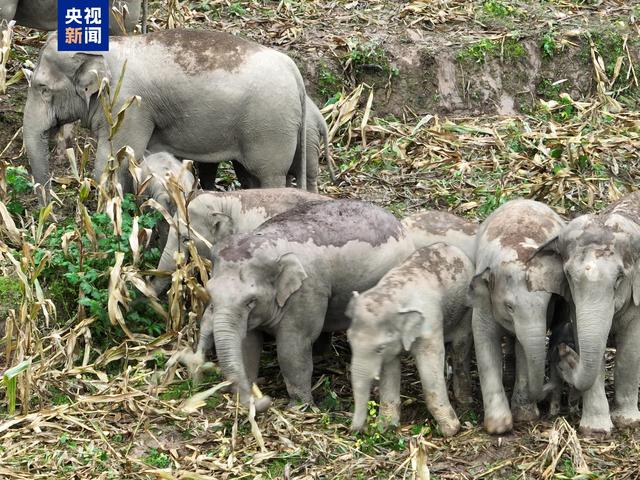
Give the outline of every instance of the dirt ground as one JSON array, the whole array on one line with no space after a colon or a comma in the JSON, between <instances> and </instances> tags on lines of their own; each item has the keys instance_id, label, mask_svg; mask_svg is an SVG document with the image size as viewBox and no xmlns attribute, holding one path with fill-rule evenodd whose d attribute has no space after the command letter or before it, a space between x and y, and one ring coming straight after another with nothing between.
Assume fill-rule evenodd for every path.
<instances>
[{"instance_id":1,"label":"dirt ground","mask_svg":"<svg viewBox=\"0 0 640 480\"><path fill-rule=\"evenodd\" d=\"M640 58L640 10L635 2L571 0L525 1L381 1L156 0L151 2L150 28L154 30L177 26L223 30L250 38L288 53L298 62L311 96L322 107L331 129L333 156L340 170L334 185L323 168L321 191L331 196L370 200L401 216L423 208L441 208L480 221L509 198L524 197L545 201L566 217L600 209L626 191L636 190L640 161L640 93L635 66ZM158 382L167 357L194 340L193 324L179 332L170 331L153 339L144 335L106 349L95 348L91 363L81 367L83 327L63 318L54 326L40 326L42 342L51 348L36 357L28 413L0 416L0 478L159 478L172 479L291 478L322 479L416 478L451 479L640 478L640 432L617 431L608 439L577 438L578 414L567 406L560 418L547 418L543 403L541 421L518 426L509 435L491 436L482 431L482 406L476 377L474 406L468 410L456 409L464 426L456 437L444 439L424 407L419 379L410 358L403 359L402 422L397 431L379 431L373 404L368 433L355 435L348 432L352 408L348 345L343 334L335 336L331 353L316 362L314 377L316 407L286 410L286 392L277 364L274 346L267 344L262 362L260 390L276 399L274 408L255 418L239 408L231 395L216 392L197 410L185 414L183 402L195 393L214 387L224 379L216 372L196 389L179 369L173 382ZM19 134L27 86L23 79L0 97L0 153L9 166L28 165ZM46 35L17 27L8 68L10 76L22 68L31 69ZM65 157L55 157L53 175L65 176L69 170ZM220 188L237 187L228 168L219 183ZM35 197L25 195L24 204L35 213ZM61 220L70 209L68 205L56 210ZM81 146L87 132L76 129ZM20 227L27 230L35 225L26 220ZM65 347L76 360L67 363ZM608 351L609 369L616 351Z\"/></svg>"}]
</instances>

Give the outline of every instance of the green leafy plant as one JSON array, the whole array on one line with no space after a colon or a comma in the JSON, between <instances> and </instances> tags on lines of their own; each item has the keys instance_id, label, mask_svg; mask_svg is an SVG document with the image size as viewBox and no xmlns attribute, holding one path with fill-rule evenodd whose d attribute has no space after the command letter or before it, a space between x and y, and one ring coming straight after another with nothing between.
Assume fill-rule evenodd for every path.
<instances>
[{"instance_id":1,"label":"green leafy plant","mask_svg":"<svg viewBox=\"0 0 640 480\"><path fill-rule=\"evenodd\" d=\"M6 205L9 212L15 215L23 215L25 212L25 208L21 200L25 194L32 190L32 185L29 174L25 168L21 166L17 167L9 166L6 171L5 178L7 185L7 192L10 198Z\"/></svg>"},{"instance_id":2,"label":"green leafy plant","mask_svg":"<svg viewBox=\"0 0 640 480\"><path fill-rule=\"evenodd\" d=\"M59 224L36 253L37 260L49 253L50 259L42 274L43 283L56 286L49 291L55 304L62 307L64 312L75 312L80 305L85 308L87 314L98 319L92 325L92 337L103 344L108 341L121 339L123 332L112 327L108 312L109 290L109 272L116 262L116 254L123 254L125 262L132 262L134 253L129 242L135 219L139 228L153 229L160 216L157 212L139 213L133 194L127 194L122 203L122 230L120 234L114 234L112 221L106 213L87 214L81 220L85 226L82 232L78 232L78 224L75 218L70 218ZM157 335L163 332L164 322L158 322L158 315L144 302L134 302L143 295L131 286L129 293L134 303L124 316L128 325L134 331ZM161 254L157 248L141 250L140 264L144 268L154 268Z\"/></svg>"},{"instance_id":3,"label":"green leafy plant","mask_svg":"<svg viewBox=\"0 0 640 480\"><path fill-rule=\"evenodd\" d=\"M156 448L151 448L148 453L144 460L147 465L158 468L168 468L171 464L171 460L168 454L160 451Z\"/></svg>"},{"instance_id":4,"label":"green leafy plant","mask_svg":"<svg viewBox=\"0 0 640 480\"><path fill-rule=\"evenodd\" d=\"M362 42L355 38L351 38L347 41L348 53L344 58L345 66L352 69L356 74L368 71L378 71L386 75L393 76L398 76L399 72L398 68L392 65L385 51L380 44L374 41Z\"/></svg>"},{"instance_id":5,"label":"green leafy plant","mask_svg":"<svg viewBox=\"0 0 640 480\"><path fill-rule=\"evenodd\" d=\"M507 4L498 0L486 0L483 4L483 11L487 14L499 17L503 17L511 15L515 12L515 8Z\"/></svg>"},{"instance_id":6,"label":"green leafy plant","mask_svg":"<svg viewBox=\"0 0 640 480\"><path fill-rule=\"evenodd\" d=\"M551 32L547 32L542 38L540 46L541 52L542 50L543 57L549 59L553 57L556 53L558 49L558 46L556 42L555 35Z\"/></svg>"}]
</instances>

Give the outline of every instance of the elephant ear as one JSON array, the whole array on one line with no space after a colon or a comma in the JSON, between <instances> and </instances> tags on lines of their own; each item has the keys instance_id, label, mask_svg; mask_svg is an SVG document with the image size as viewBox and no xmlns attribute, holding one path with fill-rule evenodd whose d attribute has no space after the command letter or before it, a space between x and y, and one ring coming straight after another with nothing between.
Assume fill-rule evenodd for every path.
<instances>
[{"instance_id":1,"label":"elephant ear","mask_svg":"<svg viewBox=\"0 0 640 480\"><path fill-rule=\"evenodd\" d=\"M558 237L556 236L539 247L528 260L526 264L526 280L528 290L532 292L539 291L544 291L566 297L566 280L563 268L563 263L558 250Z\"/></svg>"},{"instance_id":2,"label":"elephant ear","mask_svg":"<svg viewBox=\"0 0 640 480\"><path fill-rule=\"evenodd\" d=\"M483 271L475 275L471 281L467 293L467 305L471 307L479 307L482 305L487 305L491 303L491 298L490 293L494 286L495 280L494 274L491 271L490 267L488 267Z\"/></svg>"},{"instance_id":3,"label":"elephant ear","mask_svg":"<svg viewBox=\"0 0 640 480\"><path fill-rule=\"evenodd\" d=\"M230 216L225 214L221 212L217 212L210 215L211 229L211 237L209 240L213 243L215 243L233 234L233 222Z\"/></svg>"},{"instance_id":4,"label":"elephant ear","mask_svg":"<svg viewBox=\"0 0 640 480\"><path fill-rule=\"evenodd\" d=\"M290 296L301 288L303 280L308 277L305 270L297 256L292 253L286 253L278 258L277 263L279 267L279 272L275 282L276 290L276 300L279 307L282 308Z\"/></svg>"},{"instance_id":5,"label":"elephant ear","mask_svg":"<svg viewBox=\"0 0 640 480\"><path fill-rule=\"evenodd\" d=\"M110 73L103 55L99 53L86 53L82 52L74 55L74 59L78 61L78 65L73 79L76 91L85 101L88 107L91 96L99 92L101 83L103 78L111 79Z\"/></svg>"},{"instance_id":6,"label":"elephant ear","mask_svg":"<svg viewBox=\"0 0 640 480\"><path fill-rule=\"evenodd\" d=\"M412 310L403 310L399 312L401 329L401 335L403 347L406 351L409 351L416 339L424 334L424 317L420 311L411 309Z\"/></svg>"}]
</instances>

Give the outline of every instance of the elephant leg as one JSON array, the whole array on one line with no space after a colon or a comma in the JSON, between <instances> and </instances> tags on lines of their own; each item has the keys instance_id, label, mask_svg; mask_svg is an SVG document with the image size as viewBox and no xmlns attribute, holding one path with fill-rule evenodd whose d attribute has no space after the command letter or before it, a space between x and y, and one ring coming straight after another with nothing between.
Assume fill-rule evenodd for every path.
<instances>
[{"instance_id":1,"label":"elephant leg","mask_svg":"<svg viewBox=\"0 0 640 480\"><path fill-rule=\"evenodd\" d=\"M549 380L549 384L553 386L553 389L550 394L550 398L549 411L548 413L550 417L554 417L559 415L561 409L562 389L562 380L558 371L555 364L551 363L550 367Z\"/></svg>"},{"instance_id":2,"label":"elephant leg","mask_svg":"<svg viewBox=\"0 0 640 480\"><path fill-rule=\"evenodd\" d=\"M289 305L278 327L276 339L278 361L287 389L290 399L289 406L294 406L298 402L302 403L313 404L313 397L311 392L313 367L312 352L312 344L320 335L326 314L328 299L317 294L310 294L306 295L304 291L297 291L298 296L293 303Z\"/></svg>"},{"instance_id":3,"label":"elephant leg","mask_svg":"<svg viewBox=\"0 0 640 480\"><path fill-rule=\"evenodd\" d=\"M380 392L380 414L382 423L386 426L398 426L400 419L400 393L401 371L401 365L400 358L396 357L382 365L379 388Z\"/></svg>"},{"instance_id":4,"label":"elephant leg","mask_svg":"<svg viewBox=\"0 0 640 480\"><path fill-rule=\"evenodd\" d=\"M260 358L262 350L263 340L263 336L261 332L256 330L253 330L248 332L242 343L244 361L247 377L250 384L255 383L258 377Z\"/></svg>"},{"instance_id":5,"label":"elephant leg","mask_svg":"<svg viewBox=\"0 0 640 480\"><path fill-rule=\"evenodd\" d=\"M502 382L502 351L501 344L502 330L495 321L491 313L487 307L477 307L473 309L472 320L472 325L476 356L483 400L485 418L484 422L485 428L489 433L499 434L513 429L513 421L509 405Z\"/></svg>"},{"instance_id":6,"label":"elephant leg","mask_svg":"<svg viewBox=\"0 0 640 480\"><path fill-rule=\"evenodd\" d=\"M583 410L579 427L579 431L582 435L599 437L604 436L608 436L611 432L613 425L610 416L609 407L604 387L605 375L605 369L604 362L602 360L599 374L591 388L583 392Z\"/></svg>"},{"instance_id":7,"label":"elephant leg","mask_svg":"<svg viewBox=\"0 0 640 480\"><path fill-rule=\"evenodd\" d=\"M460 423L454 410L449 401L444 374L444 365L445 355L444 340L441 329L436 330L427 338L420 338L415 341L411 350L416 362L421 381L427 407L437 423L444 436L454 436L460 429Z\"/></svg>"},{"instance_id":8,"label":"elephant leg","mask_svg":"<svg viewBox=\"0 0 640 480\"><path fill-rule=\"evenodd\" d=\"M199 162L197 164L197 171L200 185L203 190L215 190L215 182L217 177L217 173L219 164L214 162L209 163Z\"/></svg>"},{"instance_id":9,"label":"elephant leg","mask_svg":"<svg viewBox=\"0 0 640 480\"><path fill-rule=\"evenodd\" d=\"M527 361L526 355L520 342L516 340L515 345L516 375L511 404L512 414L514 421L519 422L529 422L534 421L539 418L539 411L536 402L531 401L529 391Z\"/></svg>"},{"instance_id":10,"label":"elephant leg","mask_svg":"<svg viewBox=\"0 0 640 480\"><path fill-rule=\"evenodd\" d=\"M636 427L640 425L640 412L638 408L638 389L640 382L640 322L635 318L630 318L627 324L627 328L623 329L616 333L616 359L614 376L615 384L615 397L614 406L611 416L615 425L620 428Z\"/></svg>"},{"instance_id":11,"label":"elephant leg","mask_svg":"<svg viewBox=\"0 0 640 480\"><path fill-rule=\"evenodd\" d=\"M471 331L471 309L466 315L452 336L451 349L451 356L453 375L453 391L456 399L459 404L465 406L469 406L473 403L472 390L472 382L470 372L470 368L473 345L473 337Z\"/></svg>"},{"instance_id":12,"label":"elephant leg","mask_svg":"<svg viewBox=\"0 0 640 480\"><path fill-rule=\"evenodd\" d=\"M281 188L286 187L286 176L284 175L281 176L276 175L272 176L264 176L258 179L260 189L261 188Z\"/></svg>"}]
</instances>

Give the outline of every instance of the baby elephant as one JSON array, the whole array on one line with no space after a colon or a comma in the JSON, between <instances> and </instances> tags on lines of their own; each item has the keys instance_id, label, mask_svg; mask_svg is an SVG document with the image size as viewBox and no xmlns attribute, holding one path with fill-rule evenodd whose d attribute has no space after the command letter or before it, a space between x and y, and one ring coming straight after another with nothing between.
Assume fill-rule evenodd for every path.
<instances>
[{"instance_id":1,"label":"baby elephant","mask_svg":"<svg viewBox=\"0 0 640 480\"><path fill-rule=\"evenodd\" d=\"M413 250L413 245L396 217L380 208L360 201L332 200L324 202L309 202L272 218L250 233L231 236L214 249L212 276L206 287L212 300L202 319L197 355L202 360L214 340L219 364L227 379L233 381L245 406L250 401L251 385L257 376L263 331L275 336L278 360L290 399L294 402L312 403L312 345L322 332L346 330L350 322L344 313L352 291L363 291L375 285L385 273L405 260ZM269 407L269 399L264 397L255 404L259 412Z\"/></svg>"},{"instance_id":2,"label":"baby elephant","mask_svg":"<svg viewBox=\"0 0 640 480\"><path fill-rule=\"evenodd\" d=\"M171 154L166 152L158 152L144 157L139 167L138 178L139 184L138 195L156 200L159 203L172 215L175 211L175 207L167 188L166 183L170 175L174 176L182 191L188 194L195 188L196 182L194 176L181 161Z\"/></svg>"},{"instance_id":3,"label":"baby elephant","mask_svg":"<svg viewBox=\"0 0 640 480\"><path fill-rule=\"evenodd\" d=\"M209 258L211 247L224 238L232 234L250 232L271 217L308 202L330 200L327 197L292 188L276 188L272 189L257 189L228 192L200 192L188 205L188 214L191 228L197 234L191 234L177 216L174 216L174 223L170 228L167 241L157 269L163 272L173 272L176 268L175 253L183 241L192 238L200 256ZM152 287L157 295L161 294L171 282L169 275L155 278ZM188 250L184 248L184 254L188 256Z\"/></svg>"},{"instance_id":4,"label":"baby elephant","mask_svg":"<svg viewBox=\"0 0 640 480\"><path fill-rule=\"evenodd\" d=\"M476 235L479 225L445 211L426 210L411 215L403 219L402 223L412 239L417 250L418 249L438 242L442 242L459 247L473 262L475 258L475 241Z\"/></svg>"},{"instance_id":5,"label":"baby elephant","mask_svg":"<svg viewBox=\"0 0 640 480\"><path fill-rule=\"evenodd\" d=\"M380 378L381 413L391 425L398 425L400 417L400 352L409 350L415 359L420 376L427 406L445 436L456 435L461 425L449 401L444 373L445 342L451 342L453 349L454 394L461 403L471 403L471 384L469 371L472 342L470 309L466 305L466 292L474 271L473 262L458 248L440 242L418 250L402 264L388 272L375 287L360 295L355 292L345 314L353 320L348 335L352 351L351 374L355 405L352 430L363 430L367 415L367 406L372 380Z\"/></svg>"},{"instance_id":6,"label":"baby elephant","mask_svg":"<svg viewBox=\"0 0 640 480\"><path fill-rule=\"evenodd\" d=\"M556 416L560 413L562 394L562 390L564 382L559 368L561 356L560 352L567 347L576 350L573 328L573 324L567 318L556 322L551 328L551 334L549 340L548 354L549 366L549 383L544 386L544 393L550 395L549 416ZM569 404L574 403L580 394L573 388L569 385Z\"/></svg>"}]
</instances>

